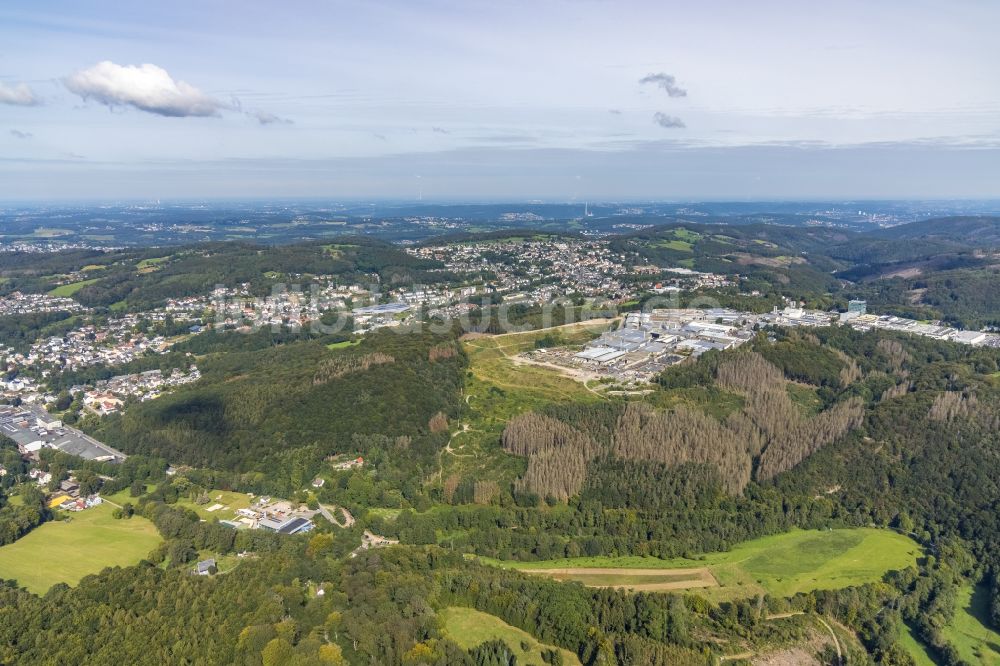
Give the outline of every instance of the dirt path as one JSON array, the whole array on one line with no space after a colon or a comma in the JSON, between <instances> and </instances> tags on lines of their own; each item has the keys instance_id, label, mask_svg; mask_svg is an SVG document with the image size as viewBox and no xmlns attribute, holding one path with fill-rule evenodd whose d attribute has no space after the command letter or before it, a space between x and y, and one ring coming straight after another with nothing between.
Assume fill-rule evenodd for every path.
<instances>
[{"instance_id":1,"label":"dirt path","mask_svg":"<svg viewBox=\"0 0 1000 666\"><path fill-rule=\"evenodd\" d=\"M804 611L795 611L791 612L780 613L769 615L765 619L769 620L783 619L805 614Z\"/></svg>"},{"instance_id":2,"label":"dirt path","mask_svg":"<svg viewBox=\"0 0 1000 666\"><path fill-rule=\"evenodd\" d=\"M328 508L320 503L319 508L319 512L331 523L340 528L348 528L354 525L355 519L351 513L344 507L333 507L333 511L339 511L343 517L343 522L337 520Z\"/></svg>"},{"instance_id":3,"label":"dirt path","mask_svg":"<svg viewBox=\"0 0 1000 666\"><path fill-rule=\"evenodd\" d=\"M708 568L650 569L598 568L561 568L539 569L521 569L523 573L547 575L558 580L576 580L589 587L616 588L637 591L663 591L715 587L720 584ZM591 584L586 580L586 576L639 576L664 578L662 582L651 583Z\"/></svg>"},{"instance_id":4,"label":"dirt path","mask_svg":"<svg viewBox=\"0 0 1000 666\"><path fill-rule=\"evenodd\" d=\"M453 433L451 435L445 447L444 451L451 455L458 457L476 457L472 454L465 454L457 453L455 448L452 447L452 442L458 435L469 432L472 432L468 424L462 424L461 428ZM460 449L464 447L464 445L461 447L457 447Z\"/></svg>"},{"instance_id":5,"label":"dirt path","mask_svg":"<svg viewBox=\"0 0 1000 666\"><path fill-rule=\"evenodd\" d=\"M843 658L841 648L838 637L836 635L833 629L822 617L817 615L816 618L829 632L834 642L837 654L837 659L838 665L843 664Z\"/></svg>"}]
</instances>

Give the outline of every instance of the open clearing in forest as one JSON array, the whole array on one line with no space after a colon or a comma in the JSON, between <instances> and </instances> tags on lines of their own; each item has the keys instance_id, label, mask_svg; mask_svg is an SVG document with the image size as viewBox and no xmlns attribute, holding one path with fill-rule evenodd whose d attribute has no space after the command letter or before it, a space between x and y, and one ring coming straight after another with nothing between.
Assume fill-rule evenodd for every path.
<instances>
[{"instance_id":1,"label":"open clearing in forest","mask_svg":"<svg viewBox=\"0 0 1000 666\"><path fill-rule=\"evenodd\" d=\"M579 666L580 662L576 655L570 651L540 642L530 634L518 628L508 624L498 617L468 607L448 607L439 612L445 634L462 648L468 650L490 640L501 639L513 650L519 664L543 664L542 650L555 649L562 654L564 664ZM521 648L522 641L528 646L527 651Z\"/></svg>"},{"instance_id":2,"label":"open clearing in forest","mask_svg":"<svg viewBox=\"0 0 1000 666\"><path fill-rule=\"evenodd\" d=\"M591 403L606 400L582 383L554 369L514 361L514 357L523 351L535 348L535 341L549 335L557 335L563 344L583 344L614 325L614 320L599 319L546 329L497 335L469 334L463 336L462 343L470 361L464 389L465 410L450 443L449 454L441 457L440 479L454 474L507 483L524 472L524 459L504 453L499 446L501 433L509 420L519 414L540 409L554 403Z\"/></svg>"},{"instance_id":3,"label":"open clearing in forest","mask_svg":"<svg viewBox=\"0 0 1000 666\"><path fill-rule=\"evenodd\" d=\"M134 565L148 555L162 540L155 527L149 520L136 515L129 519L115 519L112 515L115 508L106 503L84 511L70 513L68 521L50 521L39 526L17 541L0 548L0 579L15 579L20 585L37 594L43 594L55 583L77 584L85 575L97 573L107 567Z\"/></svg>"},{"instance_id":4,"label":"open clearing in forest","mask_svg":"<svg viewBox=\"0 0 1000 666\"><path fill-rule=\"evenodd\" d=\"M467 389L470 393L483 395L493 390L505 395L513 409L536 406L555 401L593 401L600 398L560 370L528 363L514 358L523 351L534 349L536 340L555 334L562 344L583 344L613 326L614 320L600 319L540 330L491 336L467 336L463 342L469 358L469 369L473 377Z\"/></svg>"},{"instance_id":5,"label":"open clearing in forest","mask_svg":"<svg viewBox=\"0 0 1000 666\"><path fill-rule=\"evenodd\" d=\"M989 609L989 589L984 586L975 587L969 583L959 588L956 598L956 609L954 617L943 629L944 636L958 651L963 660L977 666L1000 666L1000 634L988 625Z\"/></svg>"},{"instance_id":6,"label":"open clearing in forest","mask_svg":"<svg viewBox=\"0 0 1000 666\"><path fill-rule=\"evenodd\" d=\"M691 589L713 600L725 600L748 597L763 593L783 597L818 589L837 589L878 581L887 572L915 565L922 553L921 546L906 536L887 530L871 528L853 528L821 531L795 530L738 544L728 551L705 554L696 559L677 558L664 560L648 557L588 557L532 562L487 561L501 566L526 570L547 570L556 578L578 580L592 586L627 587L673 583L671 589ZM681 571L696 572L704 569L718 582L718 586L706 586L704 577L692 575L691 580L653 581L647 578L649 570L665 570L672 574Z\"/></svg>"},{"instance_id":7,"label":"open clearing in forest","mask_svg":"<svg viewBox=\"0 0 1000 666\"><path fill-rule=\"evenodd\" d=\"M937 666L929 650L917 637L914 629L911 625L901 622L899 634L899 643L914 660L916 666Z\"/></svg>"}]
</instances>

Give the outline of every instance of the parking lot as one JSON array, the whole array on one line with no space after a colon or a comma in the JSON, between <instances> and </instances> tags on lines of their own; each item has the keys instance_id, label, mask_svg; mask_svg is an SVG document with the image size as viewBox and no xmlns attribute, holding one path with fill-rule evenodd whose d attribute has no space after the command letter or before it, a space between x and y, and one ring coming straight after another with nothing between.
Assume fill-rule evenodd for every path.
<instances>
[{"instance_id":1,"label":"parking lot","mask_svg":"<svg viewBox=\"0 0 1000 666\"><path fill-rule=\"evenodd\" d=\"M49 422L52 418L43 408L35 406L9 407L0 407L0 432L16 442L19 446L24 447L35 442L42 442L43 446L57 449L65 453L88 459L115 459L120 461L126 457L124 454L75 429L64 425L50 430L43 429L38 426L38 418Z\"/></svg>"}]
</instances>

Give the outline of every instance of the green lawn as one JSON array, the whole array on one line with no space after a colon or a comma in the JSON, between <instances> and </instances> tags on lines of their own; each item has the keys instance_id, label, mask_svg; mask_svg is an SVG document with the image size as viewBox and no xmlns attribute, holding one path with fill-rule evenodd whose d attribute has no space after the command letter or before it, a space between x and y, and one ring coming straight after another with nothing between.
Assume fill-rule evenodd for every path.
<instances>
[{"instance_id":1,"label":"green lawn","mask_svg":"<svg viewBox=\"0 0 1000 666\"><path fill-rule=\"evenodd\" d=\"M73 585L86 575L97 573L107 567L132 565L144 558L162 541L152 523L138 515L130 519L117 520L112 517L113 507L105 504L88 510L69 514L69 522L57 521L45 523L14 543L0 547L0 578L16 580L31 592L42 594L55 584L62 582Z\"/></svg>"},{"instance_id":2,"label":"green lawn","mask_svg":"<svg viewBox=\"0 0 1000 666\"><path fill-rule=\"evenodd\" d=\"M957 597L955 618L943 629L944 636L958 651L963 660L976 666L993 666L1000 665L1000 633L992 629L987 623L989 612L989 590L983 586L975 587L970 584L960 587Z\"/></svg>"},{"instance_id":3,"label":"green lawn","mask_svg":"<svg viewBox=\"0 0 1000 666\"><path fill-rule=\"evenodd\" d=\"M474 609L462 607L448 607L438 613L443 626L444 633L462 648L471 649L487 641L499 638L512 648L520 666L543 666L542 649L551 649L555 647L540 642L527 632L506 623L497 617ZM579 665L580 661L574 653L564 649L559 649L566 665ZM522 650L521 641L528 643L528 650Z\"/></svg>"},{"instance_id":4,"label":"green lawn","mask_svg":"<svg viewBox=\"0 0 1000 666\"><path fill-rule=\"evenodd\" d=\"M72 283L61 285L49 291L49 295L59 297L70 297L84 287L97 282L101 278L93 278Z\"/></svg>"},{"instance_id":5,"label":"green lawn","mask_svg":"<svg viewBox=\"0 0 1000 666\"><path fill-rule=\"evenodd\" d=\"M817 589L837 589L879 580L888 571L902 569L915 564L921 553L921 547L909 538L891 531L871 528L856 528L821 531L796 530L783 534L764 537L740 544L727 552L709 553L696 560L678 558L669 560L641 557L589 557L533 562L501 562L496 564L520 569L585 567L590 568L682 568L707 567L720 583L720 587L699 589L694 592L719 600L747 597L763 592L783 597Z\"/></svg>"}]
</instances>

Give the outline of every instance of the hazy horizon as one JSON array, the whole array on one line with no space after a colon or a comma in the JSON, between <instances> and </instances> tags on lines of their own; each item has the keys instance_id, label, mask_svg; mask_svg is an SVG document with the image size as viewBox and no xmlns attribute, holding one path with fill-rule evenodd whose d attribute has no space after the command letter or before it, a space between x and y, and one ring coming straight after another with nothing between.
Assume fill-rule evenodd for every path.
<instances>
[{"instance_id":1,"label":"hazy horizon","mask_svg":"<svg viewBox=\"0 0 1000 666\"><path fill-rule=\"evenodd\" d=\"M753 4L720 1L697 7L659 3L545 2L306 3L292 11L263 2L243 2L238 13L194 2L125 6L102 0L35 2L13 0L0 9L0 200L322 198L425 200L673 200L988 199L1000 197L1000 95L1000 47L991 30L1000 20L1000 5L982 2L850 2L804 10L787 0Z\"/></svg>"}]
</instances>

